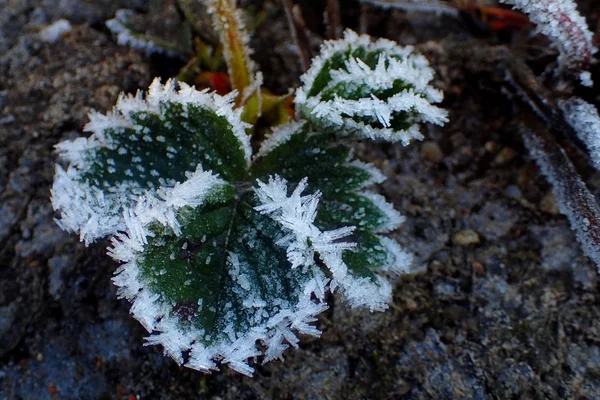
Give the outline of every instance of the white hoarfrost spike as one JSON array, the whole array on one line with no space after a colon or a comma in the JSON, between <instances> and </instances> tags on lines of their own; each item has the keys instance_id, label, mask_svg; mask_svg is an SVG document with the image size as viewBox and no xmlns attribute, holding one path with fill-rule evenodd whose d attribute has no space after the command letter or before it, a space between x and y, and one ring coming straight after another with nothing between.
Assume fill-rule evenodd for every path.
<instances>
[{"instance_id":1,"label":"white hoarfrost spike","mask_svg":"<svg viewBox=\"0 0 600 400\"><path fill-rule=\"evenodd\" d=\"M424 122L442 125L448 120L447 112L433 105L443 100L443 93L429 85L433 78L434 73L424 56L414 53L412 47L400 47L396 43L386 39L371 41L370 37L347 30L342 39L323 43L319 56L314 58L311 67L301 78L304 85L297 90L295 101L297 105L298 114L329 129L345 132L368 138L399 142L405 145L414 139L421 139L418 123ZM329 63L335 55L347 57L344 68L327 70L329 78L325 86L315 92L314 85L318 84L317 77L322 80L324 68L330 68ZM366 53L379 54L377 63L373 69L363 60L347 54L362 47ZM395 130L392 126L394 118L401 118L405 128ZM405 88L392 95L385 94L393 90L400 80ZM376 93L384 94L386 98L378 97ZM323 93L328 93L325 99Z\"/></svg>"},{"instance_id":2,"label":"white hoarfrost spike","mask_svg":"<svg viewBox=\"0 0 600 400\"><path fill-rule=\"evenodd\" d=\"M386 180L386 176L374 165L369 163L365 163L357 160L353 160L348 163L348 165L362 169L370 175L370 179L363 183L361 187L364 188L376 184L382 183Z\"/></svg>"},{"instance_id":3,"label":"white hoarfrost spike","mask_svg":"<svg viewBox=\"0 0 600 400\"><path fill-rule=\"evenodd\" d=\"M274 149L283 144L289 141L291 137L295 134L299 132L306 123L306 121L296 121L280 125L273 129L272 133L263 141L259 150L255 157L256 158L262 157L270 152Z\"/></svg>"},{"instance_id":4,"label":"white hoarfrost spike","mask_svg":"<svg viewBox=\"0 0 600 400\"><path fill-rule=\"evenodd\" d=\"M104 115L94 112L90 113L90 122L84 127L84 131L93 133L89 138L79 138L57 144L56 149L61 159L69 166L65 169L57 165L52 191L52 203L55 210L61 212L61 218L57 222L63 229L80 234L81 240L88 244L101 237L115 233L125 228L125 222L122 217L123 210L134 205L147 188L134 181L124 181L107 188L99 188L80 178L93 166L93 152L99 148L118 149L119 145L112 136L106 136L105 131L113 129L134 128L132 114L142 111L160 114L162 103L193 104L201 108L208 109L227 119L244 153L247 165L250 163L251 147L249 138L245 131L248 125L240 120L240 110L234 110L232 104L235 93L223 96L205 91L198 91L184 83L179 83L179 91L174 80L169 80L163 86L158 78L153 81L145 98L140 91L134 96L121 94L112 111ZM174 189L186 191L189 189L178 185ZM185 184L192 185L191 181ZM163 182L172 184L176 182Z\"/></svg>"},{"instance_id":5,"label":"white hoarfrost spike","mask_svg":"<svg viewBox=\"0 0 600 400\"><path fill-rule=\"evenodd\" d=\"M112 187L110 193L106 194L101 190L91 186L87 182L81 183L78 178L81 172L72 165L65 170L57 165L53 187L51 188L52 204L55 211L60 211L61 217L57 222L62 229L80 234L80 239L87 245L97 239L114 233L124 227L124 222L121 215L122 210L119 204L134 204L137 197L128 184L122 184Z\"/></svg>"},{"instance_id":6,"label":"white hoarfrost spike","mask_svg":"<svg viewBox=\"0 0 600 400\"><path fill-rule=\"evenodd\" d=\"M578 72L583 71L580 75L581 82L586 86L592 86L592 81L588 72L593 56L597 50L592 44L593 34L589 29L585 20L578 11L576 3L572 0L501 0L501 2L512 5L516 8L526 13L531 21L537 25L537 30L542 34L550 38L559 51L559 63L564 67Z\"/></svg>"},{"instance_id":7,"label":"white hoarfrost spike","mask_svg":"<svg viewBox=\"0 0 600 400\"><path fill-rule=\"evenodd\" d=\"M413 255L407 252L403 249L400 246L396 241L384 236L380 236L379 238L381 242L385 247L388 257L386 264L382 268L382 270L396 274L407 273L409 272L409 268L413 261Z\"/></svg>"},{"instance_id":8,"label":"white hoarfrost spike","mask_svg":"<svg viewBox=\"0 0 600 400\"><path fill-rule=\"evenodd\" d=\"M377 284L367 277L359 278L345 279L338 282L344 296L344 300L353 308L362 307L367 307L372 311L382 311L388 308L388 306L392 299L392 285L385 279L379 276L377 276Z\"/></svg>"},{"instance_id":9,"label":"white hoarfrost spike","mask_svg":"<svg viewBox=\"0 0 600 400\"><path fill-rule=\"evenodd\" d=\"M288 185L286 179L276 176L270 178L268 183L258 182L258 187L255 191L261 204L254 209L268 215L288 230L290 234L280 244L287 244L287 254L292 268L315 266L315 256L318 252L322 257L326 254L334 255L341 261L342 251L354 248L355 244L351 242L338 241L348 236L354 231L354 227L345 227L330 231L322 231L314 225L320 193L302 196L301 194L308 184L306 178L299 182L292 194L288 197Z\"/></svg>"},{"instance_id":10,"label":"white hoarfrost spike","mask_svg":"<svg viewBox=\"0 0 600 400\"><path fill-rule=\"evenodd\" d=\"M367 191L360 194L369 199L385 214L386 218L385 222L381 225L377 227L376 232L381 233L391 232L393 230L397 228L405 221L405 217L402 216L399 212L394 209L393 205L387 202L384 197L378 194L371 192Z\"/></svg>"},{"instance_id":11,"label":"white hoarfrost spike","mask_svg":"<svg viewBox=\"0 0 600 400\"><path fill-rule=\"evenodd\" d=\"M596 107L579 98L574 97L559 103L563 110L566 120L574 130L582 142L587 146L590 157L596 169L600 170L600 117Z\"/></svg>"}]
</instances>

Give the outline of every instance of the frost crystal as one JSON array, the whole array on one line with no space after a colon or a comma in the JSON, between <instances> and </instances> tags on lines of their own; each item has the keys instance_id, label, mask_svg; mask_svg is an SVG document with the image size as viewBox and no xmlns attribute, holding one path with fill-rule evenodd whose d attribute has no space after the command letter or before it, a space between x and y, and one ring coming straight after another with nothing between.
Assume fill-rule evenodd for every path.
<instances>
[{"instance_id":1,"label":"frost crystal","mask_svg":"<svg viewBox=\"0 0 600 400\"><path fill-rule=\"evenodd\" d=\"M345 266L341 257L343 251L354 248L355 244L350 242L338 241L347 237L354 231L355 227L343 227L335 230L322 232L314 224L318 203L321 195L319 192L305 196L300 195L306 189L307 179L300 181L291 195L287 197L287 182L279 177L272 177L267 184L259 181L256 193L261 204L254 209L270 216L291 232L278 243L287 245L287 255L292 268L315 265L315 256L319 255L332 261L331 266L342 268L342 278L345 273ZM339 279L340 271L330 270L335 279Z\"/></svg>"},{"instance_id":2,"label":"frost crystal","mask_svg":"<svg viewBox=\"0 0 600 400\"><path fill-rule=\"evenodd\" d=\"M564 153L560 148L549 151L550 144L526 129L523 133L524 143L546 177L553 187L553 192L556 198L561 213L567 217L585 254L593 260L600 271L600 219L600 209L594 197L589 191Z\"/></svg>"},{"instance_id":3,"label":"frost crystal","mask_svg":"<svg viewBox=\"0 0 600 400\"><path fill-rule=\"evenodd\" d=\"M510 4L528 14L529 19L537 25L537 30L551 39L560 52L558 61L562 66L576 71L587 70L597 49L592 44L593 34L589 29L585 20L577 10L576 3L572 0L502 0L502 2ZM579 76L583 84L589 87L592 83L589 74L584 74Z\"/></svg>"},{"instance_id":4,"label":"frost crystal","mask_svg":"<svg viewBox=\"0 0 600 400\"><path fill-rule=\"evenodd\" d=\"M411 47L401 47L389 40L382 39L372 42L370 37L347 30L341 40L326 42L322 45L320 55L315 58L310 69L302 78L303 86L297 90L295 102L298 106L299 114L323 129L343 132L372 139L383 139L391 141L399 141L406 146L412 139L422 139L418 124L424 122L442 125L447 121L447 112L431 104L441 102L443 94L429 85L434 73L425 57L414 53Z\"/></svg>"},{"instance_id":5,"label":"frost crystal","mask_svg":"<svg viewBox=\"0 0 600 400\"><path fill-rule=\"evenodd\" d=\"M405 219L381 196L363 189L369 185L383 181L383 176L374 166L349 159L349 150L329 145L327 136L309 132L304 123L286 125L278 128L266 142L257 161L258 166L268 166L273 170L282 171L285 177L271 176L267 183L259 181L256 191L260 203L255 209L271 217L285 228L287 234L278 243L285 246L288 260L294 269L317 265L317 260L328 268L331 277L330 290L340 289L343 300L352 307L367 307L373 310L385 309L391 299L391 285L379 272L401 273L406 271L412 259L395 241L377 234L390 231L398 227ZM296 181L293 171L297 171L295 164L288 161L293 149L300 173L308 176ZM288 196L288 179L298 182L292 192ZM308 195L302 194L308 187L318 190ZM336 184L336 175L344 176L343 180ZM325 178L329 182L318 183Z\"/></svg>"}]
</instances>

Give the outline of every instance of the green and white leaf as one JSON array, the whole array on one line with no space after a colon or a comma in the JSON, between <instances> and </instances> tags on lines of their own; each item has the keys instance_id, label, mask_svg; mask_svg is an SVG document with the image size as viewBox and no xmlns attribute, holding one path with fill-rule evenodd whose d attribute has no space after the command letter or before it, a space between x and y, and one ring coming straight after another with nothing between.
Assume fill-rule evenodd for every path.
<instances>
[{"instance_id":1,"label":"green and white leaf","mask_svg":"<svg viewBox=\"0 0 600 400\"><path fill-rule=\"evenodd\" d=\"M154 199L141 204L126 218L127 234L120 234L112 240L111 256L123 262L114 279L121 295L133 302L131 312L152 335L148 339L149 344L163 344L165 352L181 364L205 372L215 369L217 360L248 376L253 372L246 360L262 353L257 347L258 340L266 347L264 362L279 357L289 345L297 346L296 332L317 336L321 333L311 325L316 315L327 308L324 299L328 280L315 261L315 252L339 255L352 244L332 242L346 236L350 227L328 232L311 229L307 236L312 242L298 240L293 226L283 224L270 216L281 208L293 212L309 226L318 202L317 195L301 196L301 185L288 197L286 182L276 178L277 190L269 191L273 184L262 184L254 191L237 194L234 187L209 172L197 171L187 182L160 193L161 199Z\"/></svg>"},{"instance_id":2,"label":"green and white leaf","mask_svg":"<svg viewBox=\"0 0 600 400\"><path fill-rule=\"evenodd\" d=\"M349 146L331 136L312 132L307 124L300 122L278 127L263 144L252 167L252 175L261 179L265 176L276 173L288 181L307 185L309 191L320 193L319 208L314 221L315 229L329 231L351 225L354 229L351 238L354 243L352 250L342 252L341 262L318 252L322 262L327 266L331 279L331 289L340 288L346 301L353 307L368 307L372 310L384 310L391 299L391 285L380 273L393 272L406 272L413 258L400 248L397 243L381 234L397 228L405 220L383 197L364 189L373 184L382 182L385 178L374 166L353 160ZM279 216L284 224L290 219Z\"/></svg>"},{"instance_id":3,"label":"green and white leaf","mask_svg":"<svg viewBox=\"0 0 600 400\"><path fill-rule=\"evenodd\" d=\"M80 233L81 240L89 243L100 237L115 233L124 228L123 211L135 205L138 197L161 186L171 186L186 179L186 172L194 172L199 165L234 181L244 179L249 163L251 150L249 140L245 132L246 125L240 122L239 111L234 111L231 104L234 95L222 96L204 91L197 91L181 82L178 92L173 81L169 81L163 86L157 78L152 84L146 97L140 92L135 96L120 96L114 109L106 115L93 112L84 130L93 134L88 138L81 138L60 143L56 147L67 168L57 167L52 193L53 208L61 213L59 223L63 229Z\"/></svg>"},{"instance_id":4,"label":"green and white leaf","mask_svg":"<svg viewBox=\"0 0 600 400\"><path fill-rule=\"evenodd\" d=\"M413 52L412 47L401 47L388 39L378 39L374 43L368 35L359 35L350 30L346 30L342 39L324 42L318 56L314 58L310 68L301 78L303 85L297 90L295 100L299 115L325 131L373 139L382 139L407 145L413 139L422 139L418 124L423 122L443 125L447 120L447 112L433 105L443 99L442 93L429 85L434 73L425 57Z\"/></svg>"}]
</instances>

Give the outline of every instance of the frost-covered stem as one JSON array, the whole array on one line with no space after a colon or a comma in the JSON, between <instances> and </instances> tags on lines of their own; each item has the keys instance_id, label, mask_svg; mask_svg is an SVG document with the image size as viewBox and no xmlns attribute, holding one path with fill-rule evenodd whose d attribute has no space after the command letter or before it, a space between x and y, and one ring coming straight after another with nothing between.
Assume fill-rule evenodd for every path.
<instances>
[{"instance_id":1,"label":"frost-covered stem","mask_svg":"<svg viewBox=\"0 0 600 400\"><path fill-rule=\"evenodd\" d=\"M291 0L282 0L291 35L295 46L299 54L302 68L303 71L308 70L312 56L304 28L304 25L299 24L297 18L295 18L294 10L294 6Z\"/></svg>"},{"instance_id":2,"label":"frost-covered stem","mask_svg":"<svg viewBox=\"0 0 600 400\"><path fill-rule=\"evenodd\" d=\"M256 64L250 59L251 50L249 46L249 38L236 5L236 0L205 0L212 14L214 25L220 36L220 41L223 46L225 59L228 67L228 71L233 89L237 91L236 105L245 107L241 118L246 122L253 124L260 114L260 78L254 74Z\"/></svg>"},{"instance_id":3,"label":"frost-covered stem","mask_svg":"<svg viewBox=\"0 0 600 400\"><path fill-rule=\"evenodd\" d=\"M360 0L362 3L375 5L375 6L386 9L399 9L408 12L433 12L439 14L444 14L454 16L458 16L458 10L449 3L447 2L436 0Z\"/></svg>"},{"instance_id":4,"label":"frost-covered stem","mask_svg":"<svg viewBox=\"0 0 600 400\"><path fill-rule=\"evenodd\" d=\"M600 116L595 106L586 102L582 99L575 97L566 100L558 102L564 113L565 119L575 132L577 136L583 143L587 149L592 162L597 169L600 170Z\"/></svg>"},{"instance_id":5,"label":"frost-covered stem","mask_svg":"<svg viewBox=\"0 0 600 400\"><path fill-rule=\"evenodd\" d=\"M580 73L581 83L587 86L592 85L588 70L591 63L593 54L597 51L592 42L593 35L587 25L585 20L577 10L574 0L500 0L505 3L510 4L526 13L531 21L536 24L539 32L547 36L553 41L560 51L559 62L563 67Z\"/></svg>"},{"instance_id":6,"label":"frost-covered stem","mask_svg":"<svg viewBox=\"0 0 600 400\"><path fill-rule=\"evenodd\" d=\"M327 19L329 30L329 39L340 39L342 31L341 28L340 9L338 0L327 0Z\"/></svg>"},{"instance_id":7,"label":"frost-covered stem","mask_svg":"<svg viewBox=\"0 0 600 400\"><path fill-rule=\"evenodd\" d=\"M594 196L590 193L568 157L549 131L528 112L520 129L525 144L533 158L535 159L541 170L553 187L553 192L557 200L561 213L567 217L585 254L592 259L600 271L600 209Z\"/></svg>"},{"instance_id":8,"label":"frost-covered stem","mask_svg":"<svg viewBox=\"0 0 600 400\"><path fill-rule=\"evenodd\" d=\"M202 32L207 28L201 24L192 9L192 4L191 4L193 0L178 0L178 5L182 12L185 19L192 25L193 29L197 32Z\"/></svg>"}]
</instances>

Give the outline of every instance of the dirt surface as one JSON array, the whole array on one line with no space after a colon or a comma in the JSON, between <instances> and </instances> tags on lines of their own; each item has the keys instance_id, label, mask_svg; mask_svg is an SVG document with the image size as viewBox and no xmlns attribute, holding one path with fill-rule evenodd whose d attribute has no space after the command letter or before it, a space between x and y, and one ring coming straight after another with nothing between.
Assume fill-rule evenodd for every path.
<instances>
[{"instance_id":1,"label":"dirt surface","mask_svg":"<svg viewBox=\"0 0 600 400\"><path fill-rule=\"evenodd\" d=\"M484 59L479 74L471 61L479 50L503 44L494 35L476 38L466 21L431 15L407 16L401 13L368 9L366 31L417 46L429 58L437 72L435 85L445 91L451 122L444 128L426 127L426 141L406 147L363 143L356 150L390 177L379 189L408 219L394 236L417 256L413 274L404 276L396 282L394 302L384 314L348 310L337 298L319 320L323 338L303 338L299 349L286 352L286 361L259 365L252 379L226 369L208 376L176 365L157 347L143 347L145 331L129 314L127 301L118 300L110 278L117 266L105 253L106 241L86 247L56 226L49 198L56 160L52 147L61 140L80 136L89 109L109 110L120 91L131 92L147 86L155 74L168 75L181 61L147 55L116 44L102 24L120 6L147 12L144 1L34 0L0 0L0 398L18 399L438 399L600 399L600 302L597 269L582 253L565 217L559 214L549 187L521 143L516 127L516 102L508 99L496 83L490 84ZM280 93L297 82L300 71L279 2L253 2L253 12L266 10L267 20L256 29L253 42L269 88ZM37 31L60 17L69 19L75 28L55 43L41 42ZM600 179L581 158L575 162L593 193L600 196ZM307 9L307 20L315 45L323 32L320 9ZM342 23L358 28L360 5L343 2ZM590 1L580 5L595 31L599 13ZM547 80L556 92L570 92L574 83L561 83L549 76ZM598 101L598 91L575 89L588 99ZM524 48L513 40L512 48L517 55Z\"/></svg>"}]
</instances>

